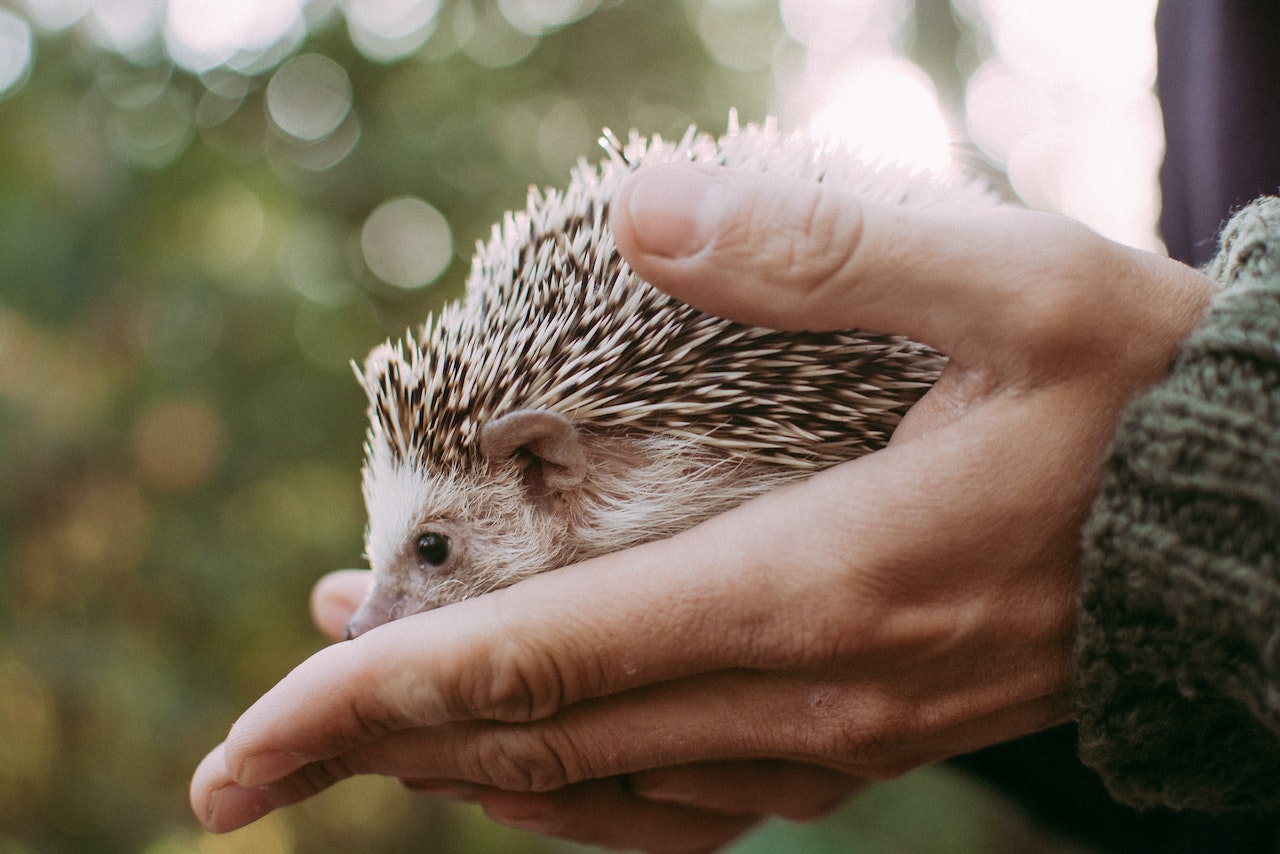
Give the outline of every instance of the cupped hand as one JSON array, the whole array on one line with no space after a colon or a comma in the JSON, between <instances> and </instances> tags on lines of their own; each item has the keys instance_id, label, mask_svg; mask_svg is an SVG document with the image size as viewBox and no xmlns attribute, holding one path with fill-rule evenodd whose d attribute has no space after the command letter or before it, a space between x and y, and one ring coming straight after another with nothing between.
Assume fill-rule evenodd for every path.
<instances>
[{"instance_id":1,"label":"cupped hand","mask_svg":"<svg viewBox=\"0 0 1280 854\"><path fill-rule=\"evenodd\" d=\"M809 820L821 817L866 783L861 779L824 767L782 760L756 759L696 763L644 771L620 777L577 783L549 793L511 792L451 780L401 778L406 787L427 793L479 801L492 817L510 825L617 846L653 848L663 841L662 850L703 850L734 838L766 816L778 816L794 820ZM361 570L341 570L322 577L313 590L310 609L317 626L333 640L344 639L349 620L372 588L371 572Z\"/></svg>"},{"instance_id":2,"label":"cupped hand","mask_svg":"<svg viewBox=\"0 0 1280 854\"><path fill-rule=\"evenodd\" d=\"M395 776L428 790L474 797L498 820L586 841L657 851L711 851L766 813L805 815L827 808L862 779L882 778L1066 720L1077 587L1078 532L1096 486L1099 462L1125 400L1166 373L1178 345L1199 318L1213 287L1207 278L1165 258L1121 247L1059 217L1010 209L958 216L877 205L829 187L713 168L670 165L642 169L621 191L610 214L620 249L641 276L696 307L749 323L783 329L863 328L906 335L949 354L943 377L909 414L887 448L757 499L675 537L529 579L506 590L392 623L316 653L252 706L198 769L190 791L194 810L210 828L227 831L359 772Z\"/></svg>"}]
</instances>

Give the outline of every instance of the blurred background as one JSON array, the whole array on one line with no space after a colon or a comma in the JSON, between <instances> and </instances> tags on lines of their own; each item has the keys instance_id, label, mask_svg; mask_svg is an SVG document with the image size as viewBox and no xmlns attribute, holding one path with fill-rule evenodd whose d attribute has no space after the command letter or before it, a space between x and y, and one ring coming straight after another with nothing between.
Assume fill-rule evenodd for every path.
<instances>
[{"instance_id":1,"label":"blurred background","mask_svg":"<svg viewBox=\"0 0 1280 854\"><path fill-rule=\"evenodd\" d=\"M721 132L732 107L746 123L776 114L785 129L809 128L920 168L970 165L1033 206L1069 213L1119 241L1154 249L1161 133L1154 84L1151 0L334 0L0 0L0 854L39 852L551 852L583 850L490 825L476 809L409 796L392 781L357 780L225 838L201 833L186 807L188 775L245 706L323 642L307 619L307 591L322 572L360 564L364 513L358 488L365 405L348 364L460 292L474 245L505 210L522 206L528 185L562 185L578 157L596 159L601 128L679 136L690 123ZM819 825L772 824L736 846L735 852L986 852L1066 849L1029 828L1005 805L948 770L926 769L874 790Z\"/></svg>"}]
</instances>

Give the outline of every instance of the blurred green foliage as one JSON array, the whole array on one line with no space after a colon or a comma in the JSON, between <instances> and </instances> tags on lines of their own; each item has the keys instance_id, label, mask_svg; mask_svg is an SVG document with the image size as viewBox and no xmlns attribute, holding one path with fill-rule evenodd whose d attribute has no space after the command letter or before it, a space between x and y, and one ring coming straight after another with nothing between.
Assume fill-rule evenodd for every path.
<instances>
[{"instance_id":1,"label":"blurred green foliage","mask_svg":"<svg viewBox=\"0 0 1280 854\"><path fill-rule=\"evenodd\" d=\"M669 0L608 2L580 21L533 36L509 33L523 53L512 63L464 51L457 19L495 17L488 1L455 0L439 10L437 30L413 56L394 62L371 61L355 48L336 10L314 16L305 39L288 51L329 56L350 76L352 117L324 141L298 140L274 127L264 106L272 61L249 73L182 71L162 55L129 58L96 45L76 27L37 35L31 76L0 99L0 852L508 852L578 850L492 825L474 809L413 797L388 780L357 780L225 838L200 832L185 801L188 776L241 710L322 642L306 615L308 588L327 569L361 564L362 505L358 487L365 404L348 366L385 337L398 335L462 286L471 246L505 210L522 205L527 184L563 183L575 158L592 154L600 127L679 135L689 123L720 129L731 106L753 121L766 115L772 84L767 66L735 71L712 59L691 23L702 4ZM872 803L879 827L862 805L803 833L779 823L742 844L741 851L992 851L995 822L970 789L928 772L885 789ZM361 225L379 203L408 194L429 201L448 221L456 251L443 275L429 288L397 289L377 280L361 261ZM742 26L778 27L774 2L737 3ZM882 822L918 825L927 811L932 842Z\"/></svg>"}]
</instances>

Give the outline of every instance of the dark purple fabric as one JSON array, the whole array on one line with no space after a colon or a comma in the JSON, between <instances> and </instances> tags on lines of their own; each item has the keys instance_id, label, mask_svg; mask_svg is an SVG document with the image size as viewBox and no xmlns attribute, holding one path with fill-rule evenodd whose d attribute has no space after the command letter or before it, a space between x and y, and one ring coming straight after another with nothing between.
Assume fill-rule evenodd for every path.
<instances>
[{"instance_id":1,"label":"dark purple fabric","mask_svg":"<svg viewBox=\"0 0 1280 854\"><path fill-rule=\"evenodd\" d=\"M1200 267L1213 256L1220 227L1234 210L1258 196L1280 192L1280 3L1275 0L1167 0L1160 4L1157 20L1159 51L1158 88L1164 117L1167 151L1161 177L1164 201L1160 227L1171 256Z\"/></svg>"}]
</instances>

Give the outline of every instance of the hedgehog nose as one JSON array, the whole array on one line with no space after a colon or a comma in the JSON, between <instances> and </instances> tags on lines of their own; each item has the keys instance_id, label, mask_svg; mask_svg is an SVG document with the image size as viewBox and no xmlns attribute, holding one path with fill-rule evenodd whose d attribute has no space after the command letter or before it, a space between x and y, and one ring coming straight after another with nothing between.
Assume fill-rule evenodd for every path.
<instances>
[{"instance_id":1,"label":"hedgehog nose","mask_svg":"<svg viewBox=\"0 0 1280 854\"><path fill-rule=\"evenodd\" d=\"M381 624L387 622L387 618L377 619L371 619L369 614L362 608L346 625L344 633L344 640L351 640L363 634Z\"/></svg>"},{"instance_id":2,"label":"hedgehog nose","mask_svg":"<svg viewBox=\"0 0 1280 854\"><path fill-rule=\"evenodd\" d=\"M352 616L345 628L344 635L345 640L351 640L367 632L400 616L399 608L402 596L399 592L389 592L376 584L370 594Z\"/></svg>"},{"instance_id":3,"label":"hedgehog nose","mask_svg":"<svg viewBox=\"0 0 1280 854\"><path fill-rule=\"evenodd\" d=\"M389 619L389 615L380 615L373 613L374 609L370 608L367 603L361 606L346 625L344 633L344 640L351 640L365 633L380 624L385 622Z\"/></svg>"}]
</instances>

